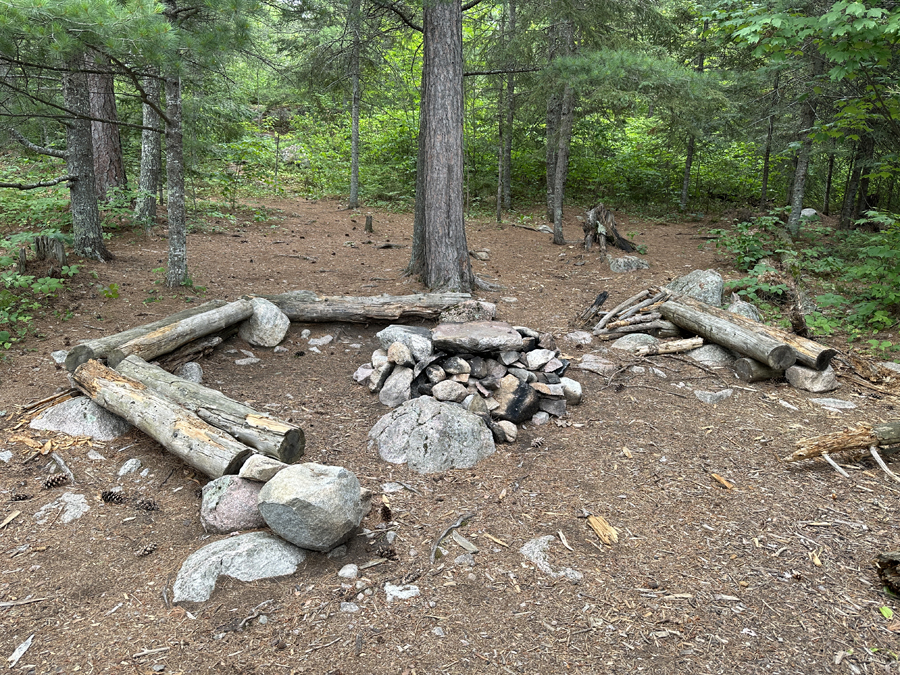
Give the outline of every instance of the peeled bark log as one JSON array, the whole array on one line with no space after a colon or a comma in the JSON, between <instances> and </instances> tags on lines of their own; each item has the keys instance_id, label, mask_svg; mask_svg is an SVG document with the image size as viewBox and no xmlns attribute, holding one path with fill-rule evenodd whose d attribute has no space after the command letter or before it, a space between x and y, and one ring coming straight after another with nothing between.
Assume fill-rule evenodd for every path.
<instances>
[{"instance_id":1,"label":"peeled bark log","mask_svg":"<svg viewBox=\"0 0 900 675\"><path fill-rule=\"evenodd\" d=\"M310 291L299 290L281 294L260 296L272 302L293 321L304 322L338 322L361 323L417 318L422 319L437 319L441 312L470 298L468 293L447 293L419 294L403 296L375 296L371 297L329 296L321 297Z\"/></svg>"},{"instance_id":2,"label":"peeled bark log","mask_svg":"<svg viewBox=\"0 0 900 675\"><path fill-rule=\"evenodd\" d=\"M874 446L892 445L900 443L900 421L893 421L887 423L875 425L862 424L855 428L847 428L841 431L801 440L796 442L797 450L791 455L781 461L792 462L816 457L826 453L832 453L841 451L865 449Z\"/></svg>"},{"instance_id":3,"label":"peeled bark log","mask_svg":"<svg viewBox=\"0 0 900 675\"><path fill-rule=\"evenodd\" d=\"M219 331L244 320L253 314L251 301L242 299L219 308L169 324L129 341L110 351L107 358L109 365L115 368L128 356L135 355L147 360L170 352L194 340Z\"/></svg>"},{"instance_id":4,"label":"peeled bark log","mask_svg":"<svg viewBox=\"0 0 900 675\"><path fill-rule=\"evenodd\" d=\"M73 372L78 366L91 359L105 359L110 351L129 341L147 334L151 332L180 320L194 316L224 306L227 302L220 300L214 300L168 316L155 322L134 328L112 335L81 343L69 351L65 362L65 366L69 372Z\"/></svg>"},{"instance_id":5,"label":"peeled bark log","mask_svg":"<svg viewBox=\"0 0 900 675\"><path fill-rule=\"evenodd\" d=\"M750 383L772 379L784 376L784 371L770 368L756 360L748 357L745 357L735 360L733 367L739 378L746 383Z\"/></svg>"},{"instance_id":6,"label":"peeled bark log","mask_svg":"<svg viewBox=\"0 0 900 675\"><path fill-rule=\"evenodd\" d=\"M227 397L222 392L182 379L133 355L120 362L116 369L121 374L144 385L150 389L180 405L213 426L222 430L261 453L289 464L294 463L303 456L305 448L305 435L300 427L270 417Z\"/></svg>"},{"instance_id":7,"label":"peeled bark log","mask_svg":"<svg viewBox=\"0 0 900 675\"><path fill-rule=\"evenodd\" d=\"M138 381L125 377L94 359L79 366L72 375L76 383L98 405L122 417L162 445L169 451L197 470L212 478L238 473L244 462L253 452L250 448L205 422L196 415L182 408L169 399L156 393Z\"/></svg>"},{"instance_id":8,"label":"peeled bark log","mask_svg":"<svg viewBox=\"0 0 900 675\"><path fill-rule=\"evenodd\" d=\"M699 337L685 339L672 341L667 343L663 343L641 347L635 351L635 355L640 356L649 356L683 352L692 350L703 346L703 338Z\"/></svg>"},{"instance_id":9,"label":"peeled bark log","mask_svg":"<svg viewBox=\"0 0 900 675\"><path fill-rule=\"evenodd\" d=\"M671 301L693 308L710 315L726 320L755 332L761 332L776 340L789 346L795 353L796 361L802 365L819 370L825 370L838 351L811 340L778 328L766 325L739 314L733 313L686 296L679 296Z\"/></svg>"}]
</instances>

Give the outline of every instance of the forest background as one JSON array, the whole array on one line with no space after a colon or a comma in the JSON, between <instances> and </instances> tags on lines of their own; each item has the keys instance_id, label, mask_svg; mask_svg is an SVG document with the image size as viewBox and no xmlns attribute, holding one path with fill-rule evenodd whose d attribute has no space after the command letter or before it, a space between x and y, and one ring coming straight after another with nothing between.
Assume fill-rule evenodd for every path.
<instances>
[{"instance_id":1,"label":"forest background","mask_svg":"<svg viewBox=\"0 0 900 675\"><path fill-rule=\"evenodd\" d=\"M896 2L723 2L562 0L390 2L386 0L280 1L17 0L0 2L0 163L3 286L0 290L0 348L25 338L32 318L78 269L76 262L47 277L26 274L17 264L20 250L41 235L64 242L79 256L103 261L108 255L103 241L117 230L168 224L167 286L189 285L185 232L234 220L253 198L265 195L345 198L348 206L417 211L410 271L431 287L469 290L478 282L468 266L463 219L474 214L532 226L546 220L562 244L562 204L605 205L659 219L719 219L711 233L745 275L733 288L775 309L797 283L813 292L816 308L805 317L812 332L845 334L883 353L897 348L886 332L896 325L900 300L900 229L897 218L900 5ZM831 219L801 218L801 208L810 206Z\"/></svg>"}]
</instances>

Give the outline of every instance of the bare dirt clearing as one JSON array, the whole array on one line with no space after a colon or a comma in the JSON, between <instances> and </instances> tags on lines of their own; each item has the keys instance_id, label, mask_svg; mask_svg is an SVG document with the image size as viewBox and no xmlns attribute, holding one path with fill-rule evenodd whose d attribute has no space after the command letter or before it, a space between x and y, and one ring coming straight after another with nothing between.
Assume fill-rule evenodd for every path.
<instances>
[{"instance_id":1,"label":"bare dirt clearing","mask_svg":"<svg viewBox=\"0 0 900 675\"><path fill-rule=\"evenodd\" d=\"M0 410L6 410L1 449L12 454L0 467L0 522L21 511L0 533L0 654L8 656L33 633L34 641L15 668L35 673L383 673L742 672L789 673L897 672L899 622L881 615L883 605L900 612L900 602L885 595L871 561L878 552L900 549L897 487L868 460L848 463L848 480L823 463L781 464L796 440L857 423L896 419L895 400L845 384L831 395L856 404L856 409L829 413L783 382L742 385L729 370L709 371L678 355L641 359L610 353L624 368L612 380L575 369L569 373L584 386L584 401L559 425L528 428L475 469L424 477L381 461L366 445L366 434L387 409L349 376L370 357L380 325L292 324L283 356L231 339L202 363L207 386L302 425L307 435L307 460L347 467L377 496L363 527L380 533L373 542L356 536L343 559L312 554L293 577L250 583L222 580L211 600L201 605L170 606L171 585L184 558L210 540L199 525L199 488L206 481L138 432L109 443L77 443L59 450L79 483L43 490L47 461L22 440L66 442L16 425L16 406L68 385L49 352L163 317L195 301L305 289L328 295L408 294L423 288L401 275L409 256L411 216L376 212L374 235L363 233L365 214L343 211L337 202L267 202L282 212L273 220L188 236L189 269L195 283L207 290L172 292L160 285L166 239L124 231L109 242L116 259L108 265L87 264L56 303L60 316L37 320L42 339L30 339L1 365ZM490 261L473 261L474 270L503 284L504 291L477 295L498 303L498 319L561 335L602 289L610 291L609 305L696 268L722 267L694 224L649 223L622 216L619 230L647 246L650 270L614 276L595 251L550 245L550 236L485 221L468 223L469 248L490 250ZM435 537L464 513L476 514L460 532L479 547L474 566L453 561L464 550L448 542L449 555L431 565L427 559ZM548 558L553 570L571 568L585 575L579 584L538 570L518 551L527 540L553 534ZM384 529L396 531L396 558L361 571L359 588L342 587L338 569L378 558ZM37 512L66 493L85 495L89 512L67 523L59 507ZM588 527L584 513L604 516L619 532L619 544L605 547ZM132 499L153 499L157 512L101 501L100 493L119 484ZM735 387L734 397L714 406L699 402L690 390ZM384 483L395 481L410 488L388 495L394 521L383 523L378 508ZM416 583L421 596L387 603L383 586ZM299 336L304 328L336 339L316 355ZM232 349L251 349L262 362L238 367ZM117 477L120 466L134 456L147 472ZM572 211L567 237L583 236ZM343 601L355 601L358 612L339 611ZM735 486L728 490L711 475L717 473Z\"/></svg>"}]
</instances>

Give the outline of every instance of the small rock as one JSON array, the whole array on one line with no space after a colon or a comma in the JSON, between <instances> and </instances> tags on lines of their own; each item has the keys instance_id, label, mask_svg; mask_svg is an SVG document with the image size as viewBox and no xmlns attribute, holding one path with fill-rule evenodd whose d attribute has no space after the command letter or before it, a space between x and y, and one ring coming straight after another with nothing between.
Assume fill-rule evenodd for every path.
<instances>
[{"instance_id":1,"label":"small rock","mask_svg":"<svg viewBox=\"0 0 900 675\"><path fill-rule=\"evenodd\" d=\"M390 375L386 380L379 394L379 400L383 405L394 408L409 400L411 396L411 385L413 378L413 369L398 365L393 368Z\"/></svg>"},{"instance_id":2,"label":"small rock","mask_svg":"<svg viewBox=\"0 0 900 675\"><path fill-rule=\"evenodd\" d=\"M441 363L442 367L446 373L451 375L470 374L472 369L469 363L464 359L457 356L449 356Z\"/></svg>"},{"instance_id":3,"label":"small rock","mask_svg":"<svg viewBox=\"0 0 900 675\"><path fill-rule=\"evenodd\" d=\"M740 300L735 300L727 307L727 311L737 314L761 323L763 318L759 310L752 304L748 302Z\"/></svg>"},{"instance_id":4,"label":"small rock","mask_svg":"<svg viewBox=\"0 0 900 675\"><path fill-rule=\"evenodd\" d=\"M435 385L447 378L445 371L439 365L433 364L426 367L425 371L428 381Z\"/></svg>"},{"instance_id":5,"label":"small rock","mask_svg":"<svg viewBox=\"0 0 900 675\"><path fill-rule=\"evenodd\" d=\"M695 390L694 393L696 397L701 401L708 404L717 404L725 400L733 395L733 389L725 389L718 392L712 392L700 390Z\"/></svg>"},{"instance_id":6,"label":"small rock","mask_svg":"<svg viewBox=\"0 0 900 675\"><path fill-rule=\"evenodd\" d=\"M407 346L416 362L420 361L430 356L433 350L431 331L423 327L399 325L394 324L375 334L384 350L388 349L393 342L401 342Z\"/></svg>"},{"instance_id":7,"label":"small rock","mask_svg":"<svg viewBox=\"0 0 900 675\"><path fill-rule=\"evenodd\" d=\"M40 508L34 515L35 521L39 524L44 524L52 518L63 524L67 524L83 516L90 508L84 495L75 493L67 492L48 504Z\"/></svg>"},{"instance_id":8,"label":"small rock","mask_svg":"<svg viewBox=\"0 0 900 675\"><path fill-rule=\"evenodd\" d=\"M289 465L262 454L252 454L244 463L239 472L238 476L244 479L266 483L280 471Z\"/></svg>"},{"instance_id":9,"label":"small rock","mask_svg":"<svg viewBox=\"0 0 900 675\"><path fill-rule=\"evenodd\" d=\"M578 345L587 346L591 344L594 336L589 332L585 331L574 331L567 334L563 337L563 340L574 345Z\"/></svg>"},{"instance_id":10,"label":"small rock","mask_svg":"<svg viewBox=\"0 0 900 675\"><path fill-rule=\"evenodd\" d=\"M529 370L539 370L557 356L555 350L545 349L536 349L525 354L524 353L525 364Z\"/></svg>"},{"instance_id":11,"label":"small rock","mask_svg":"<svg viewBox=\"0 0 900 675\"><path fill-rule=\"evenodd\" d=\"M557 358L553 358L545 364L541 370L545 373L554 373L558 371L561 373L564 372L567 366L568 362L564 362Z\"/></svg>"},{"instance_id":12,"label":"small rock","mask_svg":"<svg viewBox=\"0 0 900 675\"><path fill-rule=\"evenodd\" d=\"M499 389L495 392L493 397L499 405L492 413L496 417L518 423L522 422L530 418L539 408L540 398L533 388L512 375L508 375L501 380Z\"/></svg>"},{"instance_id":13,"label":"small rock","mask_svg":"<svg viewBox=\"0 0 900 675\"><path fill-rule=\"evenodd\" d=\"M46 410L30 422L29 427L33 429L61 432L71 436L89 436L95 440L102 441L113 440L126 433L131 429L131 425L120 417L106 410L86 397L77 397L62 402Z\"/></svg>"},{"instance_id":14,"label":"small rock","mask_svg":"<svg viewBox=\"0 0 900 675\"><path fill-rule=\"evenodd\" d=\"M472 553L466 553L458 556L454 559L454 563L458 565L473 566L475 565L475 559Z\"/></svg>"},{"instance_id":15,"label":"small rock","mask_svg":"<svg viewBox=\"0 0 900 675\"><path fill-rule=\"evenodd\" d=\"M565 399L554 399L542 398L539 405L540 409L555 417L563 417L566 413L567 407Z\"/></svg>"},{"instance_id":16,"label":"small rock","mask_svg":"<svg viewBox=\"0 0 900 675\"><path fill-rule=\"evenodd\" d=\"M0 451L0 461L5 463L9 463L13 456L12 452L8 450Z\"/></svg>"},{"instance_id":17,"label":"small rock","mask_svg":"<svg viewBox=\"0 0 900 675\"><path fill-rule=\"evenodd\" d=\"M794 387L814 393L823 393L836 390L839 386L834 370L830 365L824 370L820 371L802 366L794 365L785 370L785 376L788 382Z\"/></svg>"},{"instance_id":18,"label":"small rock","mask_svg":"<svg viewBox=\"0 0 900 675\"><path fill-rule=\"evenodd\" d=\"M197 363L192 361L181 365L175 371L175 375L189 382L200 384L202 382L203 374L203 368Z\"/></svg>"},{"instance_id":19,"label":"small rock","mask_svg":"<svg viewBox=\"0 0 900 675\"><path fill-rule=\"evenodd\" d=\"M360 366L353 374L353 380L360 384L366 383L374 371L374 367L369 363Z\"/></svg>"},{"instance_id":20,"label":"small rock","mask_svg":"<svg viewBox=\"0 0 900 675\"><path fill-rule=\"evenodd\" d=\"M659 340L652 336L641 333L632 333L624 336L614 341L610 346L610 348L631 352L637 351L640 347L658 344ZM581 361L584 363L584 356Z\"/></svg>"},{"instance_id":21,"label":"small rock","mask_svg":"<svg viewBox=\"0 0 900 675\"><path fill-rule=\"evenodd\" d=\"M246 366L253 365L260 362L260 358L251 357L247 357L249 358L238 359L234 361L235 364L241 366Z\"/></svg>"},{"instance_id":22,"label":"small rock","mask_svg":"<svg viewBox=\"0 0 900 675\"><path fill-rule=\"evenodd\" d=\"M358 612L360 608L356 603L350 602L340 602L340 611L347 613L353 613Z\"/></svg>"},{"instance_id":23,"label":"small rock","mask_svg":"<svg viewBox=\"0 0 900 675\"><path fill-rule=\"evenodd\" d=\"M216 534L227 534L233 532L264 527L266 523L260 514L257 505L258 496L262 487L261 483L230 475L226 475L209 482L202 490L202 501L200 511L201 524L207 533Z\"/></svg>"},{"instance_id":24,"label":"small rock","mask_svg":"<svg viewBox=\"0 0 900 675\"><path fill-rule=\"evenodd\" d=\"M104 461L106 458L101 454L95 450L90 449L87 454L88 459L95 461Z\"/></svg>"},{"instance_id":25,"label":"small rock","mask_svg":"<svg viewBox=\"0 0 900 675\"><path fill-rule=\"evenodd\" d=\"M467 388L460 383L452 380L444 380L434 385L432 392L432 396L439 401L450 401L458 403L463 401L467 395Z\"/></svg>"},{"instance_id":26,"label":"small rock","mask_svg":"<svg viewBox=\"0 0 900 675\"><path fill-rule=\"evenodd\" d=\"M394 585L387 582L384 586L387 602L392 602L395 600L405 600L420 596L420 589L416 586L411 584L401 585Z\"/></svg>"},{"instance_id":27,"label":"small rock","mask_svg":"<svg viewBox=\"0 0 900 675\"><path fill-rule=\"evenodd\" d=\"M334 336L330 335L324 335L324 336L312 339L309 340L308 344L312 347L322 347L329 344L334 340Z\"/></svg>"},{"instance_id":28,"label":"small rock","mask_svg":"<svg viewBox=\"0 0 900 675\"><path fill-rule=\"evenodd\" d=\"M432 629L432 632L435 636L443 638L446 635L444 629L439 626L437 626Z\"/></svg>"},{"instance_id":29,"label":"small rock","mask_svg":"<svg viewBox=\"0 0 900 675\"><path fill-rule=\"evenodd\" d=\"M301 331L300 338L306 340L310 339L311 333L310 329L304 329Z\"/></svg>"},{"instance_id":30,"label":"small rock","mask_svg":"<svg viewBox=\"0 0 900 675\"><path fill-rule=\"evenodd\" d=\"M50 354L52 360L59 365L63 365L69 352L66 350L58 350L54 351Z\"/></svg>"},{"instance_id":31,"label":"small rock","mask_svg":"<svg viewBox=\"0 0 900 675\"><path fill-rule=\"evenodd\" d=\"M120 468L118 472L118 476L122 477L128 474L133 473L139 471L142 465L141 461L137 458L131 458L124 463Z\"/></svg>"},{"instance_id":32,"label":"small rock","mask_svg":"<svg viewBox=\"0 0 900 675\"><path fill-rule=\"evenodd\" d=\"M580 363L575 365L576 368L593 372L600 375L607 376L614 374L619 368L615 363L594 354L584 354Z\"/></svg>"},{"instance_id":33,"label":"small rock","mask_svg":"<svg viewBox=\"0 0 900 675\"><path fill-rule=\"evenodd\" d=\"M387 353L387 360L399 366L408 368L412 368L415 364L412 354L408 346L400 342L394 342L389 347Z\"/></svg>"},{"instance_id":34,"label":"small rock","mask_svg":"<svg viewBox=\"0 0 900 675\"><path fill-rule=\"evenodd\" d=\"M571 405L578 405L581 403L583 396L582 387L580 383L572 379L565 377L560 378L560 382L566 402Z\"/></svg>"},{"instance_id":35,"label":"small rock","mask_svg":"<svg viewBox=\"0 0 900 675\"><path fill-rule=\"evenodd\" d=\"M346 545L342 544L334 548L327 553L326 557L330 559L338 559L344 557L348 554L348 549Z\"/></svg>"},{"instance_id":36,"label":"small rock","mask_svg":"<svg viewBox=\"0 0 900 675\"><path fill-rule=\"evenodd\" d=\"M649 269L650 265L646 260L635 256L626 256L614 257L607 254L607 260L611 272L616 273L626 273L636 271L643 269Z\"/></svg>"},{"instance_id":37,"label":"small rock","mask_svg":"<svg viewBox=\"0 0 900 675\"><path fill-rule=\"evenodd\" d=\"M356 579L358 575L359 570L357 564L350 563L345 565L339 570L338 575L340 578L347 579Z\"/></svg>"},{"instance_id":38,"label":"small rock","mask_svg":"<svg viewBox=\"0 0 900 675\"><path fill-rule=\"evenodd\" d=\"M372 353L371 362L373 368L377 369L389 363L390 363L387 353L386 349L377 349Z\"/></svg>"},{"instance_id":39,"label":"small rock","mask_svg":"<svg viewBox=\"0 0 900 675\"><path fill-rule=\"evenodd\" d=\"M800 214L802 219L803 218L811 219L815 218L819 218L818 212L813 208L803 208Z\"/></svg>"},{"instance_id":40,"label":"small rock","mask_svg":"<svg viewBox=\"0 0 900 675\"><path fill-rule=\"evenodd\" d=\"M286 347L278 345L273 350L274 354L282 355L288 353L289 351Z\"/></svg>"},{"instance_id":41,"label":"small rock","mask_svg":"<svg viewBox=\"0 0 900 675\"><path fill-rule=\"evenodd\" d=\"M501 420L496 422L496 426L500 428L503 432L505 437L504 442L509 443L515 442L517 438L518 430L515 424L507 420Z\"/></svg>"},{"instance_id":42,"label":"small rock","mask_svg":"<svg viewBox=\"0 0 900 675\"><path fill-rule=\"evenodd\" d=\"M811 398L810 401L824 407L836 410L844 410L855 409L857 406L851 402L833 398Z\"/></svg>"},{"instance_id":43,"label":"small rock","mask_svg":"<svg viewBox=\"0 0 900 675\"><path fill-rule=\"evenodd\" d=\"M540 411L535 413L531 420L531 424L535 426L542 426L550 421L550 417L548 413L544 411Z\"/></svg>"},{"instance_id":44,"label":"small rock","mask_svg":"<svg viewBox=\"0 0 900 675\"><path fill-rule=\"evenodd\" d=\"M515 297L507 296L505 297L501 297L498 299L502 302L503 302L511 304L519 302L517 301L519 300Z\"/></svg>"},{"instance_id":45,"label":"small rock","mask_svg":"<svg viewBox=\"0 0 900 675\"><path fill-rule=\"evenodd\" d=\"M374 393L380 392L390 375L393 369L393 364L385 360L384 364L380 366L376 366L369 378L368 383L369 390Z\"/></svg>"}]
</instances>

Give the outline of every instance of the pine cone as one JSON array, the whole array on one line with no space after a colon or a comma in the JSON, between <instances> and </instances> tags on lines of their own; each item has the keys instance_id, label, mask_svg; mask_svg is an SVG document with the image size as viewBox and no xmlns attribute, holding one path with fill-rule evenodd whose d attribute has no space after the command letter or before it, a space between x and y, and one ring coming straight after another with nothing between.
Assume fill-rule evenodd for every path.
<instances>
[{"instance_id":1,"label":"pine cone","mask_svg":"<svg viewBox=\"0 0 900 675\"><path fill-rule=\"evenodd\" d=\"M160 510L158 503L151 499L140 499L134 504L136 509L151 512Z\"/></svg>"},{"instance_id":2,"label":"pine cone","mask_svg":"<svg viewBox=\"0 0 900 675\"><path fill-rule=\"evenodd\" d=\"M536 449L542 447L545 443L544 437L537 437L532 440L530 447Z\"/></svg>"},{"instance_id":3,"label":"pine cone","mask_svg":"<svg viewBox=\"0 0 900 675\"><path fill-rule=\"evenodd\" d=\"M109 490L101 492L101 498L104 503L123 504L127 501L127 496L120 491Z\"/></svg>"},{"instance_id":4,"label":"pine cone","mask_svg":"<svg viewBox=\"0 0 900 675\"><path fill-rule=\"evenodd\" d=\"M9 500L15 502L19 501L23 501L31 499L32 495L28 494L20 493L13 493Z\"/></svg>"},{"instance_id":5,"label":"pine cone","mask_svg":"<svg viewBox=\"0 0 900 675\"><path fill-rule=\"evenodd\" d=\"M889 552L876 556L875 563L879 573L885 584L894 592L900 592L900 552Z\"/></svg>"},{"instance_id":6,"label":"pine cone","mask_svg":"<svg viewBox=\"0 0 900 675\"><path fill-rule=\"evenodd\" d=\"M50 489L64 484L68 482L68 476L63 473L56 473L44 480L42 484L45 489Z\"/></svg>"},{"instance_id":7,"label":"pine cone","mask_svg":"<svg viewBox=\"0 0 900 675\"><path fill-rule=\"evenodd\" d=\"M155 552L158 548L158 544L155 542L150 542L137 551L136 555L139 557L144 557L150 555Z\"/></svg>"},{"instance_id":8,"label":"pine cone","mask_svg":"<svg viewBox=\"0 0 900 675\"><path fill-rule=\"evenodd\" d=\"M390 522L393 518L393 514L391 508L383 503L380 509L380 514L382 521L386 522Z\"/></svg>"}]
</instances>

